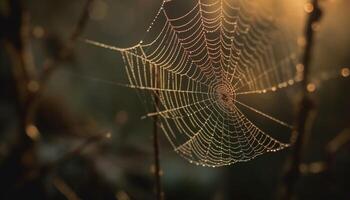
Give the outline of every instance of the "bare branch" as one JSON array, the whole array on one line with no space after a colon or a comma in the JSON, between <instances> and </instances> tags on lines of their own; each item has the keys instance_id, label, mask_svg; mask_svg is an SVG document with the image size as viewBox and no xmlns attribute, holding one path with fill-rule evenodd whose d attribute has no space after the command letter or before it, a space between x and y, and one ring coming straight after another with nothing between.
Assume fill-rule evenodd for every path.
<instances>
[{"instance_id":1,"label":"bare branch","mask_svg":"<svg viewBox=\"0 0 350 200\"><path fill-rule=\"evenodd\" d=\"M279 198L284 200L293 199L294 187L300 175L299 165L300 165L302 158L302 153L305 142L307 135L310 116L311 111L314 107L313 102L308 93L307 88L309 81L310 62L311 58L314 41L314 35L313 24L319 21L321 17L322 12L319 6L318 0L313 0L307 5L311 8L307 11L309 15L308 16L305 28L305 38L306 44L302 58L301 63L304 67L304 70L302 75L303 79L301 85L302 83L303 91L302 98L299 105L300 105L296 121L296 128L293 132L292 141L293 145L291 157L287 161L286 171L283 178L283 184L280 190L280 194Z\"/></svg>"}]
</instances>

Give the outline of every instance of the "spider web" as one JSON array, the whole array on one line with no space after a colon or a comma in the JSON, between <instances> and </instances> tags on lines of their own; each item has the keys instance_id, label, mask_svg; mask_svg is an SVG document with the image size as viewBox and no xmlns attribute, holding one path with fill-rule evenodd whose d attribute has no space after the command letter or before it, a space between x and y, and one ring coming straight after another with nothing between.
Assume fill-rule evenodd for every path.
<instances>
[{"instance_id":1,"label":"spider web","mask_svg":"<svg viewBox=\"0 0 350 200\"><path fill-rule=\"evenodd\" d=\"M147 31L146 39L142 40L135 46L128 48L119 48L88 40L89 43L120 52L124 61L127 77L129 81L128 87L138 89L152 94L151 101L156 105L156 111L147 114L147 117L159 116L160 126L176 152L191 162L205 166L221 166L253 159L257 156L267 152L273 152L286 148L290 144L281 142L263 131L246 116L242 109L248 110L277 124L289 128L293 128L288 124L245 103L240 97L255 94L263 95L292 85L296 82L295 61L296 56L292 53L288 38L285 33L279 25L279 21L272 17L253 0L192 0L185 13L177 17L174 9L176 0L163 2L159 11Z\"/></svg>"}]
</instances>

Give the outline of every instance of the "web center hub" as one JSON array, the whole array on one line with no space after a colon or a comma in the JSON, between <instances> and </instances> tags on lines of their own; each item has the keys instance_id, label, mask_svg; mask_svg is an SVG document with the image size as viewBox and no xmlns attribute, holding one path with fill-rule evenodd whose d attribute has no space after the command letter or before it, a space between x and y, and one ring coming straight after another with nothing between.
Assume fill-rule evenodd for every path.
<instances>
[{"instance_id":1,"label":"web center hub","mask_svg":"<svg viewBox=\"0 0 350 200\"><path fill-rule=\"evenodd\" d=\"M235 103L236 95L234 90L232 86L224 84L219 84L221 85L216 86L214 90L216 100L220 107L231 110L231 108L232 110Z\"/></svg>"}]
</instances>

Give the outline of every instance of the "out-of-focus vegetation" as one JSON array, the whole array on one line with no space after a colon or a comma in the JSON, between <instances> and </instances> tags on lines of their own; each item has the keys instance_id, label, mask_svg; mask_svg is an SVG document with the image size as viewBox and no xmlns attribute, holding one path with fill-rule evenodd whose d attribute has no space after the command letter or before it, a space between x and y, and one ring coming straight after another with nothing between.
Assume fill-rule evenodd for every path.
<instances>
[{"instance_id":1,"label":"out-of-focus vegetation","mask_svg":"<svg viewBox=\"0 0 350 200\"><path fill-rule=\"evenodd\" d=\"M142 37L162 2L154 0L82 0L40 1L0 0L0 67L0 199L154 199L152 133L152 119L140 120L146 111L135 91L98 80L127 83L121 57L116 53L93 47L81 42L80 38L91 38L108 44L126 47L134 44ZM299 168L301 176L297 181L293 194L298 199L346 199L350 197L349 187L350 171L350 106L349 79L345 69L350 66L350 25L349 0L321 0L322 20L315 26L316 32L310 68L311 79L316 88L311 94L315 104L311 117L312 124ZM166 199L273 199L277 197L279 186L283 181L285 162L291 149L260 157L253 161L220 168L205 168L192 165L177 155L171 148L164 135L160 135L162 185ZM268 2L290 17L290 29L301 30L305 23L304 2L289 0ZM291 104L297 104L299 96L291 96ZM274 103L282 103L275 99Z\"/></svg>"}]
</instances>

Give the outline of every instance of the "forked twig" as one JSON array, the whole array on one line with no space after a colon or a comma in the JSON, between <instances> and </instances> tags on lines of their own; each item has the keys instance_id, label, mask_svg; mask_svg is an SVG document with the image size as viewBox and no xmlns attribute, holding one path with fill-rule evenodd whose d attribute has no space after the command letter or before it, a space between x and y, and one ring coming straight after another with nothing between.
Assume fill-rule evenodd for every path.
<instances>
[{"instance_id":1,"label":"forked twig","mask_svg":"<svg viewBox=\"0 0 350 200\"><path fill-rule=\"evenodd\" d=\"M28 65L36 62L31 61L31 52L27 45L30 43L30 28L29 17L30 13L25 9L23 0L8 0L7 3L10 11L8 16L0 16L0 22L2 27L6 27L0 36L10 60L13 78L13 82L15 86L15 97L17 113L19 120L19 136L12 148L11 154L9 154L1 166L11 167L24 164L21 159L26 153L35 154L34 150L36 144L34 140L39 133L35 125L35 116L43 93L49 79L54 70L58 66L60 61L65 60L72 52L74 43L84 28L88 20L88 11L92 4L93 0L87 0L82 14L71 36L60 51L58 57L50 63L49 68L44 62L44 68L49 69L36 78L36 67ZM25 176L15 170L7 175L9 180L2 180L7 183L9 188L16 184L21 183ZM35 90L31 90L29 85L34 82L38 85ZM3 192L8 192L6 187ZM42 169L39 165L38 170Z\"/></svg>"},{"instance_id":2,"label":"forked twig","mask_svg":"<svg viewBox=\"0 0 350 200\"><path fill-rule=\"evenodd\" d=\"M88 13L94 1L95 0L87 0L83 9L82 13L79 18L77 23L68 40L63 46L59 53L59 57L55 60L47 60L43 65L44 71L41 75L38 81L39 87L38 91L35 92L31 98L28 103L28 110L27 115L25 120L27 124L32 124L39 104L42 96L47 86L47 83L51 77L53 73L59 66L59 62L67 59L72 53L74 45L77 40L86 26L89 18Z\"/></svg>"}]
</instances>

